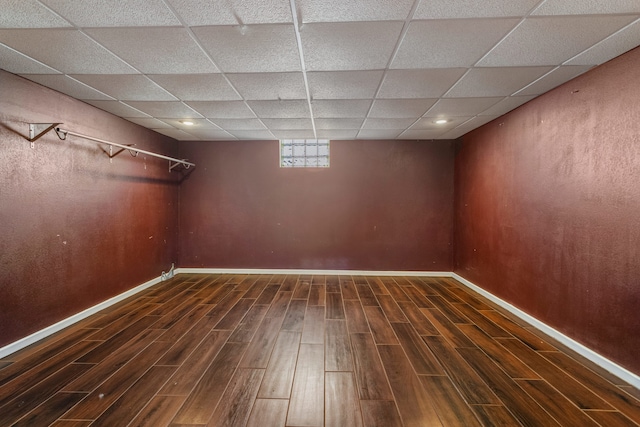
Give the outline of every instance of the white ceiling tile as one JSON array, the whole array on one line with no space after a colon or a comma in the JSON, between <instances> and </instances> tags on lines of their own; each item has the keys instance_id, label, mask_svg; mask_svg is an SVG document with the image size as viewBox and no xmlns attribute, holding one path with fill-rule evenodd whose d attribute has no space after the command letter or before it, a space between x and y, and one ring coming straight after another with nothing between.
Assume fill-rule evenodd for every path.
<instances>
[{"instance_id":1,"label":"white ceiling tile","mask_svg":"<svg viewBox=\"0 0 640 427\"><path fill-rule=\"evenodd\" d=\"M191 102L186 102L190 107L197 111L203 116L207 118L233 118L237 119L252 118L256 117L250 108L242 101L189 101Z\"/></svg>"},{"instance_id":2,"label":"white ceiling tile","mask_svg":"<svg viewBox=\"0 0 640 427\"><path fill-rule=\"evenodd\" d=\"M129 121L144 127L151 129L172 128L170 125L160 120L153 118L149 118L125 117L125 119Z\"/></svg>"},{"instance_id":3,"label":"white ceiling tile","mask_svg":"<svg viewBox=\"0 0 640 427\"><path fill-rule=\"evenodd\" d=\"M73 97L77 99L88 100L112 100L114 99L76 80L67 76L58 74L54 75L37 74L35 75L23 75L21 76L37 83Z\"/></svg>"},{"instance_id":4,"label":"white ceiling tile","mask_svg":"<svg viewBox=\"0 0 640 427\"><path fill-rule=\"evenodd\" d=\"M231 134L223 130L209 129L191 129L189 130L185 130L185 132L201 140L233 140L236 138Z\"/></svg>"},{"instance_id":5,"label":"white ceiling tile","mask_svg":"<svg viewBox=\"0 0 640 427\"><path fill-rule=\"evenodd\" d=\"M244 140L271 140L276 139L272 133L267 130L231 130L230 133L232 133L236 138Z\"/></svg>"},{"instance_id":6,"label":"white ceiling tile","mask_svg":"<svg viewBox=\"0 0 640 427\"><path fill-rule=\"evenodd\" d=\"M374 97L383 75L383 71L335 71L333 72L311 72L307 73L308 80L312 99L365 99Z\"/></svg>"},{"instance_id":7,"label":"white ceiling tile","mask_svg":"<svg viewBox=\"0 0 640 427\"><path fill-rule=\"evenodd\" d=\"M518 23L519 19L457 19L450 20L412 21L408 30L391 65L395 69L471 67L481 58Z\"/></svg>"},{"instance_id":8,"label":"white ceiling tile","mask_svg":"<svg viewBox=\"0 0 640 427\"><path fill-rule=\"evenodd\" d=\"M501 116L535 98L535 96L511 96L505 98L491 107L484 111L479 115L483 116L485 115L492 116Z\"/></svg>"},{"instance_id":9,"label":"white ceiling tile","mask_svg":"<svg viewBox=\"0 0 640 427\"><path fill-rule=\"evenodd\" d=\"M312 124L311 119L303 118L280 118L276 119L262 119L263 123L271 130L281 130L304 129L312 129Z\"/></svg>"},{"instance_id":10,"label":"white ceiling tile","mask_svg":"<svg viewBox=\"0 0 640 427\"><path fill-rule=\"evenodd\" d=\"M83 100L87 103L96 107L100 109L111 113L117 116L129 118L149 118L149 115L141 111L131 107L119 101L112 101L90 100Z\"/></svg>"},{"instance_id":11,"label":"white ceiling tile","mask_svg":"<svg viewBox=\"0 0 640 427\"><path fill-rule=\"evenodd\" d=\"M503 97L491 97L487 98L453 98L441 99L424 115L427 117L442 117L465 116L473 116L481 113L490 107L503 99Z\"/></svg>"},{"instance_id":12,"label":"white ceiling tile","mask_svg":"<svg viewBox=\"0 0 640 427\"><path fill-rule=\"evenodd\" d=\"M363 118L350 118L346 119L336 118L316 118L315 123L316 129L328 130L351 129L360 129L363 122Z\"/></svg>"},{"instance_id":13,"label":"white ceiling tile","mask_svg":"<svg viewBox=\"0 0 640 427\"><path fill-rule=\"evenodd\" d=\"M240 100L241 98L225 78L222 74L210 74L171 74L149 75L152 80L179 99L186 101L196 101L213 100L217 101L236 100Z\"/></svg>"},{"instance_id":14,"label":"white ceiling tile","mask_svg":"<svg viewBox=\"0 0 640 427\"><path fill-rule=\"evenodd\" d=\"M414 1L415 0L394 0L392 3L387 0L297 0L296 3L303 23L316 22L335 22L358 21L372 21L393 20L404 21L408 16Z\"/></svg>"},{"instance_id":15,"label":"white ceiling tile","mask_svg":"<svg viewBox=\"0 0 640 427\"><path fill-rule=\"evenodd\" d=\"M0 44L0 60L1 68L9 72L16 74L58 74L59 72L50 67L31 58L4 45Z\"/></svg>"},{"instance_id":16,"label":"white ceiling tile","mask_svg":"<svg viewBox=\"0 0 640 427\"><path fill-rule=\"evenodd\" d=\"M312 129L305 129L301 130L275 130L272 132L276 139L310 139L315 138L315 136Z\"/></svg>"},{"instance_id":17,"label":"white ceiling tile","mask_svg":"<svg viewBox=\"0 0 640 427\"><path fill-rule=\"evenodd\" d=\"M637 0L609 0L605 1L589 0L545 0L531 15L577 15L600 14L640 14L640 2Z\"/></svg>"},{"instance_id":18,"label":"white ceiling tile","mask_svg":"<svg viewBox=\"0 0 640 427\"><path fill-rule=\"evenodd\" d=\"M461 137L472 130L472 129L465 128L459 127L460 128L453 129L439 136L439 139L457 139Z\"/></svg>"},{"instance_id":19,"label":"white ceiling tile","mask_svg":"<svg viewBox=\"0 0 640 427\"><path fill-rule=\"evenodd\" d=\"M106 74L110 73L131 74L138 72L110 52L79 31L72 29L23 29L21 30L0 30L0 42L18 51L63 73L70 74Z\"/></svg>"},{"instance_id":20,"label":"white ceiling tile","mask_svg":"<svg viewBox=\"0 0 640 427\"><path fill-rule=\"evenodd\" d=\"M116 1L102 0L85 0L79 1L57 0L40 0L46 5L79 27L108 27L131 26L162 26L181 25L179 21L162 0L146 0L142 3L138 0L120 0Z\"/></svg>"},{"instance_id":21,"label":"white ceiling tile","mask_svg":"<svg viewBox=\"0 0 640 427\"><path fill-rule=\"evenodd\" d=\"M53 13L41 4L35 0L2 0L0 4L2 11L0 15L0 28L33 28L70 27L71 25L67 21Z\"/></svg>"},{"instance_id":22,"label":"white ceiling tile","mask_svg":"<svg viewBox=\"0 0 640 427\"><path fill-rule=\"evenodd\" d=\"M313 100L312 105L313 113L315 118L364 118L371 104L371 100Z\"/></svg>"},{"instance_id":23,"label":"white ceiling tile","mask_svg":"<svg viewBox=\"0 0 640 427\"><path fill-rule=\"evenodd\" d=\"M341 130L333 129L322 129L317 131L317 135L318 139L343 140L355 140L358 134L358 130L354 129Z\"/></svg>"},{"instance_id":24,"label":"white ceiling tile","mask_svg":"<svg viewBox=\"0 0 640 427\"><path fill-rule=\"evenodd\" d=\"M389 70L384 79L378 95L379 98L436 98L442 96L464 73L467 69L459 68L452 68L450 69L399 70Z\"/></svg>"},{"instance_id":25,"label":"white ceiling tile","mask_svg":"<svg viewBox=\"0 0 640 427\"><path fill-rule=\"evenodd\" d=\"M631 22L635 18L628 16L564 16L560 17L539 17L527 19L477 64L481 66L521 66L554 65L560 64L608 36Z\"/></svg>"},{"instance_id":26,"label":"white ceiling tile","mask_svg":"<svg viewBox=\"0 0 640 427\"><path fill-rule=\"evenodd\" d=\"M438 137L440 139L457 139L463 136L468 133L475 128L471 129L466 127L459 127L446 132Z\"/></svg>"},{"instance_id":27,"label":"white ceiling tile","mask_svg":"<svg viewBox=\"0 0 640 427\"><path fill-rule=\"evenodd\" d=\"M247 101L247 104L251 107L258 117L263 118L310 118L308 103L306 100L282 100L278 101L264 100L257 100L255 101Z\"/></svg>"},{"instance_id":28,"label":"white ceiling tile","mask_svg":"<svg viewBox=\"0 0 640 427\"><path fill-rule=\"evenodd\" d=\"M422 116L436 101L436 99L431 98L429 99L375 99L368 116L376 118L417 118Z\"/></svg>"},{"instance_id":29,"label":"white ceiling tile","mask_svg":"<svg viewBox=\"0 0 640 427\"><path fill-rule=\"evenodd\" d=\"M113 52L143 73L150 74L182 74L211 73L219 71L184 28L99 28L97 29L86 29L87 33Z\"/></svg>"},{"instance_id":30,"label":"white ceiling tile","mask_svg":"<svg viewBox=\"0 0 640 427\"><path fill-rule=\"evenodd\" d=\"M492 121L500 116L479 116L473 118L470 120L443 134L440 138L447 139L456 139L473 130L483 125Z\"/></svg>"},{"instance_id":31,"label":"white ceiling tile","mask_svg":"<svg viewBox=\"0 0 640 427\"><path fill-rule=\"evenodd\" d=\"M397 138L403 140L430 140L438 138L447 131L441 130L435 130L413 129L408 129L401 133Z\"/></svg>"},{"instance_id":32,"label":"white ceiling tile","mask_svg":"<svg viewBox=\"0 0 640 427\"><path fill-rule=\"evenodd\" d=\"M178 101L127 101L126 104L157 118L199 118L198 113L183 103Z\"/></svg>"},{"instance_id":33,"label":"white ceiling tile","mask_svg":"<svg viewBox=\"0 0 640 427\"><path fill-rule=\"evenodd\" d=\"M228 73L273 72L301 71L301 66L295 32L293 25L285 24L273 25L219 26L195 27L193 31L221 70Z\"/></svg>"},{"instance_id":34,"label":"white ceiling tile","mask_svg":"<svg viewBox=\"0 0 640 427\"><path fill-rule=\"evenodd\" d=\"M290 99L306 99L306 91L302 72L285 72L281 73L240 73L238 74L230 73L226 75L244 99L249 100L267 100Z\"/></svg>"},{"instance_id":35,"label":"white ceiling tile","mask_svg":"<svg viewBox=\"0 0 640 427\"><path fill-rule=\"evenodd\" d=\"M562 66L555 69L527 87L516 93L515 95L540 95L568 81L589 70L591 66L582 66Z\"/></svg>"},{"instance_id":36,"label":"white ceiling tile","mask_svg":"<svg viewBox=\"0 0 640 427\"><path fill-rule=\"evenodd\" d=\"M636 0L482 0L253 0L123 0L115 3L109 0L0 0L0 67L146 127L161 130L179 140L314 138L313 126L319 136L334 139L430 139L458 137L596 66L640 45L640 2ZM432 123L437 116L451 119L444 127ZM187 127L178 121L184 118L194 119L196 126ZM298 40L292 17L300 23Z\"/></svg>"},{"instance_id":37,"label":"white ceiling tile","mask_svg":"<svg viewBox=\"0 0 640 427\"><path fill-rule=\"evenodd\" d=\"M168 136L177 140L185 140L183 141L197 140L197 138L181 130L176 129L172 128L154 128L153 130L158 133Z\"/></svg>"},{"instance_id":38,"label":"white ceiling tile","mask_svg":"<svg viewBox=\"0 0 640 427\"><path fill-rule=\"evenodd\" d=\"M266 130L266 128L262 121L258 119L211 119L217 126L228 131L245 130L257 130L262 131Z\"/></svg>"},{"instance_id":39,"label":"white ceiling tile","mask_svg":"<svg viewBox=\"0 0 640 427\"><path fill-rule=\"evenodd\" d=\"M405 129L362 129L358 132L357 139L394 139L398 137Z\"/></svg>"},{"instance_id":40,"label":"white ceiling tile","mask_svg":"<svg viewBox=\"0 0 640 427\"><path fill-rule=\"evenodd\" d=\"M472 68L445 96L452 98L458 97L488 97L509 96L537 79L552 69L552 67L507 67L503 68Z\"/></svg>"},{"instance_id":41,"label":"white ceiling tile","mask_svg":"<svg viewBox=\"0 0 640 427\"><path fill-rule=\"evenodd\" d=\"M458 18L493 17L516 17L525 15L535 6L541 1L539 0L484 0L480 2L475 0L459 0L455 1L445 0L431 0L427 1L421 1L414 15L414 19L435 19Z\"/></svg>"},{"instance_id":42,"label":"white ceiling tile","mask_svg":"<svg viewBox=\"0 0 640 427\"><path fill-rule=\"evenodd\" d=\"M172 127L182 130L189 133L193 133L193 131L200 130L222 130L218 126L204 118L189 118L188 120L184 120L194 124L188 125L183 123L183 120L174 119L165 119L160 120L166 123Z\"/></svg>"},{"instance_id":43,"label":"white ceiling tile","mask_svg":"<svg viewBox=\"0 0 640 427\"><path fill-rule=\"evenodd\" d=\"M453 117L449 118L446 124L439 124L435 123L436 118L432 117L424 118L418 120L415 124L411 126L410 130L428 130L443 133L450 130L455 128L473 118L471 117Z\"/></svg>"},{"instance_id":44,"label":"white ceiling tile","mask_svg":"<svg viewBox=\"0 0 640 427\"><path fill-rule=\"evenodd\" d=\"M306 24L301 31L302 43L307 69L311 71L352 70L369 70L386 68L403 26L403 22L382 21L378 22L333 23Z\"/></svg>"},{"instance_id":45,"label":"white ceiling tile","mask_svg":"<svg viewBox=\"0 0 640 427\"><path fill-rule=\"evenodd\" d=\"M367 118L363 124L362 129L404 129L412 125L416 120L412 118Z\"/></svg>"},{"instance_id":46,"label":"white ceiling tile","mask_svg":"<svg viewBox=\"0 0 640 427\"><path fill-rule=\"evenodd\" d=\"M492 116L479 116L475 117L470 120L459 126L459 128L465 128L474 129L492 121L500 117L502 115L494 115Z\"/></svg>"},{"instance_id":47,"label":"white ceiling tile","mask_svg":"<svg viewBox=\"0 0 640 427\"><path fill-rule=\"evenodd\" d=\"M118 100L153 101L176 101L175 97L163 89L148 78L142 75L104 75L86 74L84 75L72 75L72 77Z\"/></svg>"},{"instance_id":48,"label":"white ceiling tile","mask_svg":"<svg viewBox=\"0 0 640 427\"><path fill-rule=\"evenodd\" d=\"M191 26L224 25L235 25L269 23L292 23L291 7L289 0L261 0L257 2L252 0L230 0L222 1L200 0L169 0L169 2L186 23Z\"/></svg>"},{"instance_id":49,"label":"white ceiling tile","mask_svg":"<svg viewBox=\"0 0 640 427\"><path fill-rule=\"evenodd\" d=\"M619 32L593 46L565 63L567 65L599 65L632 49L640 45L640 18Z\"/></svg>"}]
</instances>

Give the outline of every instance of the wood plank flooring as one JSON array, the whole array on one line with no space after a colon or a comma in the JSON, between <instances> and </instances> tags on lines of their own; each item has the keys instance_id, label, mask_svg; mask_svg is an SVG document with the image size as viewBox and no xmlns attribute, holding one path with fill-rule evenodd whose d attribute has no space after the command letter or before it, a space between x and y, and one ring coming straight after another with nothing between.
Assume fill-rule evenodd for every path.
<instances>
[{"instance_id":1,"label":"wood plank flooring","mask_svg":"<svg viewBox=\"0 0 640 427\"><path fill-rule=\"evenodd\" d=\"M316 427L508 426L640 426L640 392L565 349L455 281L447 278L275 275L184 275L179 275L99 313L39 343L0 360L0 426L152 426Z\"/></svg>"}]
</instances>

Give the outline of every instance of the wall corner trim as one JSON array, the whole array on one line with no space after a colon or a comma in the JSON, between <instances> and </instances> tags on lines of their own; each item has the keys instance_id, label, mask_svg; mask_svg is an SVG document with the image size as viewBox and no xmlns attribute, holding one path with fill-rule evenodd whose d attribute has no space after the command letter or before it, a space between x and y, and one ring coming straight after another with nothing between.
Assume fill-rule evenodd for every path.
<instances>
[{"instance_id":1,"label":"wall corner trim","mask_svg":"<svg viewBox=\"0 0 640 427\"><path fill-rule=\"evenodd\" d=\"M38 331L32 334L0 348L0 358L5 357L53 334L82 320L102 310L161 282L161 277L157 277L100 303Z\"/></svg>"},{"instance_id":2,"label":"wall corner trim","mask_svg":"<svg viewBox=\"0 0 640 427\"><path fill-rule=\"evenodd\" d=\"M640 376L622 367L580 343L565 335L548 325L480 287L456 273L450 273L449 277L452 277L469 288L488 299L539 330L582 356L638 389L640 389Z\"/></svg>"}]
</instances>

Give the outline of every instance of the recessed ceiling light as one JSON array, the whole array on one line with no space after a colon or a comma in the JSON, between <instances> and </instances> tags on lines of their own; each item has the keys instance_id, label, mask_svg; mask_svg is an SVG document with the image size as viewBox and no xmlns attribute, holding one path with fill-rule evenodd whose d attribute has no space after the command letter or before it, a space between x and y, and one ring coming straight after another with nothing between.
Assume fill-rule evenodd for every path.
<instances>
[{"instance_id":1,"label":"recessed ceiling light","mask_svg":"<svg viewBox=\"0 0 640 427\"><path fill-rule=\"evenodd\" d=\"M439 124L440 125L445 124L449 121L446 119L438 119L434 121L435 124Z\"/></svg>"},{"instance_id":2,"label":"recessed ceiling light","mask_svg":"<svg viewBox=\"0 0 640 427\"><path fill-rule=\"evenodd\" d=\"M191 126L194 125L194 122L189 120L181 120L180 123L187 126Z\"/></svg>"}]
</instances>

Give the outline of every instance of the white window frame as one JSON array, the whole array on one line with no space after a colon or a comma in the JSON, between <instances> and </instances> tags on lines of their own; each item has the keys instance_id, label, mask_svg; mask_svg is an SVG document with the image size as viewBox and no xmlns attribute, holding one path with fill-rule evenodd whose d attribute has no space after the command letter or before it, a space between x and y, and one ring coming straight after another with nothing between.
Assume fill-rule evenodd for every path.
<instances>
[{"instance_id":1,"label":"white window frame","mask_svg":"<svg viewBox=\"0 0 640 427\"><path fill-rule=\"evenodd\" d=\"M328 168L330 165L330 141L327 139L282 139L280 142L280 168Z\"/></svg>"}]
</instances>

